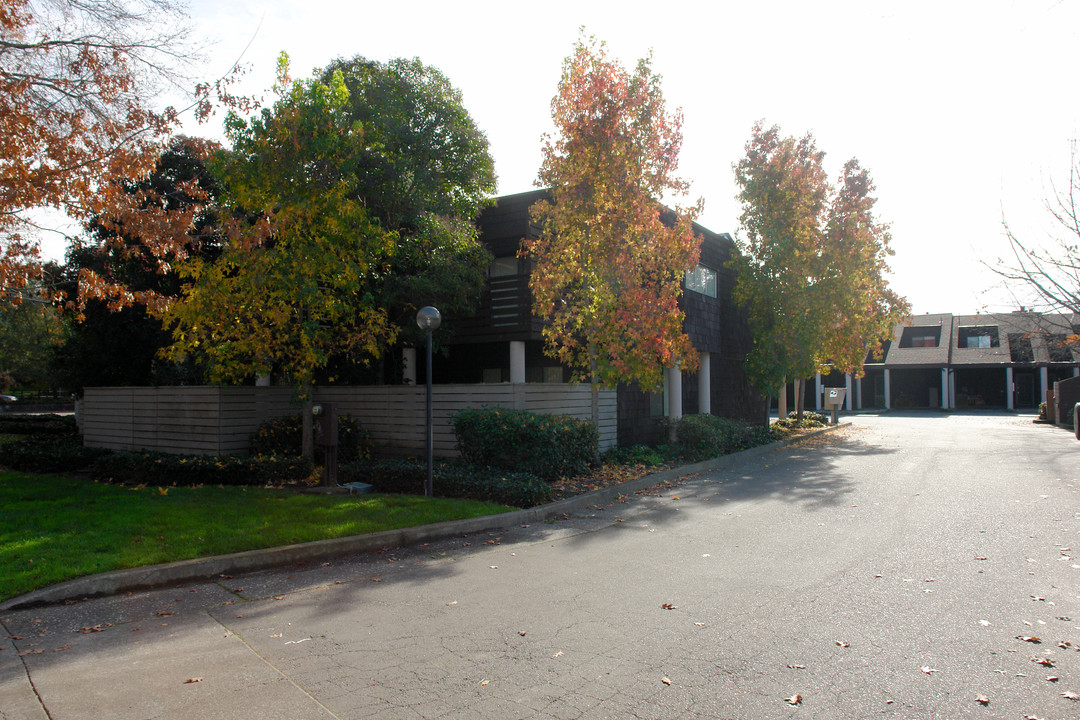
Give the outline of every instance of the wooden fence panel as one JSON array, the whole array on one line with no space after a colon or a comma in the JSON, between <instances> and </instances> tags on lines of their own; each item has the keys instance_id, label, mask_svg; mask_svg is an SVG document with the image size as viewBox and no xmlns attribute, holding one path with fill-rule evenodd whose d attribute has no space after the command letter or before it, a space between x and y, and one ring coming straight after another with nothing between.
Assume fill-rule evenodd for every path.
<instances>
[{"instance_id":1,"label":"wooden fence panel","mask_svg":"<svg viewBox=\"0 0 1080 720\"><path fill-rule=\"evenodd\" d=\"M266 420L300 411L292 402L292 390L279 387L190 387L87 388L80 410L86 445L93 447L201 454L243 453L248 450L250 435ZM454 456L458 453L450 419L460 409L495 406L574 416L586 420L591 418L591 389L583 384L493 384L433 386L433 443L436 456ZM316 389L315 402L335 402L339 413L355 416L381 449L390 454L422 454L426 447L425 387L419 386L345 386ZM613 447L616 441L616 392L599 391L600 450Z\"/></svg>"}]
</instances>

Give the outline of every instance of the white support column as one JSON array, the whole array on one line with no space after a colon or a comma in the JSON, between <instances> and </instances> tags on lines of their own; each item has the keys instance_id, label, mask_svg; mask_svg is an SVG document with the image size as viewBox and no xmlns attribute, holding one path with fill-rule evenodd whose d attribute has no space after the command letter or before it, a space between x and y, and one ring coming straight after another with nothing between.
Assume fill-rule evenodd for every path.
<instances>
[{"instance_id":1,"label":"white support column","mask_svg":"<svg viewBox=\"0 0 1080 720\"><path fill-rule=\"evenodd\" d=\"M672 420L679 420L682 416L682 395L681 370L677 366L667 370L669 395L668 402L668 417Z\"/></svg>"},{"instance_id":2,"label":"white support column","mask_svg":"<svg viewBox=\"0 0 1080 720\"><path fill-rule=\"evenodd\" d=\"M941 369L941 409L946 410L950 409L949 375L949 371L947 367Z\"/></svg>"},{"instance_id":3,"label":"white support column","mask_svg":"<svg viewBox=\"0 0 1080 720\"><path fill-rule=\"evenodd\" d=\"M855 384L856 408L858 410L862 410L862 377L858 377L860 378L856 378Z\"/></svg>"},{"instance_id":4,"label":"white support column","mask_svg":"<svg viewBox=\"0 0 1080 720\"><path fill-rule=\"evenodd\" d=\"M955 371L949 371L949 400L950 408L956 409L956 390Z\"/></svg>"},{"instance_id":5,"label":"white support column","mask_svg":"<svg viewBox=\"0 0 1080 720\"><path fill-rule=\"evenodd\" d=\"M525 343L522 341L510 341L510 383L517 384L525 383Z\"/></svg>"},{"instance_id":6,"label":"white support column","mask_svg":"<svg viewBox=\"0 0 1080 720\"><path fill-rule=\"evenodd\" d=\"M815 410L819 412L822 410L822 377L820 373L815 374Z\"/></svg>"},{"instance_id":7,"label":"white support column","mask_svg":"<svg viewBox=\"0 0 1080 720\"><path fill-rule=\"evenodd\" d=\"M706 352L700 353L698 376L698 410L699 414L711 414L711 380L710 353Z\"/></svg>"},{"instance_id":8,"label":"white support column","mask_svg":"<svg viewBox=\"0 0 1080 720\"><path fill-rule=\"evenodd\" d=\"M417 381L417 371L416 348L403 348L403 383L408 384L415 385Z\"/></svg>"},{"instance_id":9,"label":"white support column","mask_svg":"<svg viewBox=\"0 0 1080 720\"><path fill-rule=\"evenodd\" d=\"M851 373L845 373L845 400L846 398L845 406L846 410L850 412L853 408L852 378Z\"/></svg>"},{"instance_id":10,"label":"white support column","mask_svg":"<svg viewBox=\"0 0 1080 720\"><path fill-rule=\"evenodd\" d=\"M1040 385L1040 394L1037 400L1037 404L1045 401L1047 392L1049 390L1048 373L1048 368L1044 366L1039 369Z\"/></svg>"},{"instance_id":11,"label":"white support column","mask_svg":"<svg viewBox=\"0 0 1080 720\"><path fill-rule=\"evenodd\" d=\"M885 409L887 410L891 409L891 392L890 369L886 368L884 370L884 395Z\"/></svg>"},{"instance_id":12,"label":"white support column","mask_svg":"<svg viewBox=\"0 0 1080 720\"><path fill-rule=\"evenodd\" d=\"M1007 410L1013 410L1015 405L1014 400L1013 368L1011 366L1006 368L1006 390Z\"/></svg>"}]
</instances>

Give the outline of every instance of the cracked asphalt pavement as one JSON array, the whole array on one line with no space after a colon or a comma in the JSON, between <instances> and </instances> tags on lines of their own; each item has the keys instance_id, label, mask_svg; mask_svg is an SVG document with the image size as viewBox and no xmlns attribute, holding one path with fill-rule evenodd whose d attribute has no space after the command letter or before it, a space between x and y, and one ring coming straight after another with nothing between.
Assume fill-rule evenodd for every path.
<instances>
[{"instance_id":1,"label":"cracked asphalt pavement","mask_svg":"<svg viewBox=\"0 0 1080 720\"><path fill-rule=\"evenodd\" d=\"M199 583L0 613L0 718L66 720L70 718L148 719L483 718L1077 718L1080 708L1080 445L1068 431L1033 424L1030 414L894 413L853 417L853 426L555 520Z\"/></svg>"}]
</instances>

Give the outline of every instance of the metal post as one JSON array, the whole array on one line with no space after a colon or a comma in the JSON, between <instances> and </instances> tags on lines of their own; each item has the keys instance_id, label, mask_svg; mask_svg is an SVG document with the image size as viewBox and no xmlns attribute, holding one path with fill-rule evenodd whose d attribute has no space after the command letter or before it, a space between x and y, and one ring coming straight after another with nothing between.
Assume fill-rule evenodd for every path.
<instances>
[{"instance_id":1,"label":"metal post","mask_svg":"<svg viewBox=\"0 0 1080 720\"><path fill-rule=\"evenodd\" d=\"M433 432L432 409L432 332L430 328L426 332L427 345L426 350L426 437L427 472L425 491L426 497L432 497L433 493Z\"/></svg>"},{"instance_id":2,"label":"metal post","mask_svg":"<svg viewBox=\"0 0 1080 720\"><path fill-rule=\"evenodd\" d=\"M418 311L416 320L419 327L425 331L427 343L426 352L426 440L427 462L427 475L425 487L425 493L427 497L433 496L433 432L432 409L432 332L441 325L441 315L435 307L425 306Z\"/></svg>"}]
</instances>

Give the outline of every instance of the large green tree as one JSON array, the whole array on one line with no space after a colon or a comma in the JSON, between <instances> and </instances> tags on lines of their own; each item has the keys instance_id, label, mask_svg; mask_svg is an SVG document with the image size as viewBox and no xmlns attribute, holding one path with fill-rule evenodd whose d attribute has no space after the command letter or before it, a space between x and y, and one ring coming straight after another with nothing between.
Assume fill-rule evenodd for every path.
<instances>
[{"instance_id":1,"label":"large green tree","mask_svg":"<svg viewBox=\"0 0 1080 720\"><path fill-rule=\"evenodd\" d=\"M441 74L418 63L404 63L415 75L403 80L388 67L361 60L336 64L314 79L292 81L284 53L278 65L277 102L249 120L230 115L226 127L232 150L218 154L215 166L223 182L228 242L220 258L212 262L196 258L181 265L181 275L191 282L163 314L175 340L167 355L175 361L198 352L211 380L231 383L270 373L290 380L303 401L310 401L312 384L326 368L378 360L412 322L410 307L444 301L454 307L468 306L480 288L488 257L476 242L473 220L486 193L494 189L494 176L484 137L468 121L467 133L440 116L440 103L457 108L446 117L461 122L460 98ZM432 146L460 134L468 134L470 143L450 173L422 151L423 141ZM305 452L310 452L310 433L305 430ZM433 100L426 94L431 87L441 91Z\"/></svg>"},{"instance_id":2,"label":"large green tree","mask_svg":"<svg viewBox=\"0 0 1080 720\"><path fill-rule=\"evenodd\" d=\"M810 133L800 138L782 135L779 127L757 122L746 145L746 155L734 167L742 208L738 238L736 301L745 307L755 340L745 363L752 382L767 395L791 379L796 381L796 400L801 401L801 381L830 365L841 371L861 373L864 356L891 335L892 327L910 311L906 302L888 287L886 257L891 255L889 229L874 216L873 185L868 174L854 159L845 164L838 191L829 181L823 167L824 156Z\"/></svg>"},{"instance_id":3,"label":"large green tree","mask_svg":"<svg viewBox=\"0 0 1080 720\"><path fill-rule=\"evenodd\" d=\"M63 387L76 392L93 385L141 385L199 381L197 369L190 364L183 366L162 362L157 355L172 339L146 305L157 307L161 298L177 296L183 283L173 268L180 259L194 255L212 259L220 254L221 246L215 202L221 188L204 163L205 142L181 136L172 139L147 177L114 181L135 200L170 214L192 213L188 234L174 252L162 254L153 245L161 240L160 235L145 239L138 230L107 216L97 216L88 223L85 237L72 242L57 286L70 300L68 307L69 332L54 357L53 372ZM103 287L123 288L124 299L100 292Z\"/></svg>"},{"instance_id":4,"label":"large green tree","mask_svg":"<svg viewBox=\"0 0 1080 720\"><path fill-rule=\"evenodd\" d=\"M413 321L416 310L428 304L440 308L447 322L439 337L447 337L456 319L474 311L491 258L478 241L475 220L496 189L496 177L486 138L465 109L461 94L443 73L417 59L398 58L382 64L359 56L330 63L321 74L324 83L340 71L349 95L346 112L363 130L365 144L357 149L354 192L372 218L386 230L396 232L395 249L372 291L399 331L399 341L411 344L423 342L423 335Z\"/></svg>"},{"instance_id":5,"label":"large green tree","mask_svg":"<svg viewBox=\"0 0 1080 720\"><path fill-rule=\"evenodd\" d=\"M623 381L649 391L661 387L663 368L695 368L698 357L682 327L683 314L678 304L685 272L697 264L701 239L692 230L692 220L700 207L666 209L662 202L684 196L689 185L675 175L681 143L682 113L667 111L659 75L653 72L649 58L640 60L632 73L608 55L604 43L582 38L564 63L557 94L551 103L556 135L545 138L538 184L551 189L551 199L538 202L531 211L540 228L539 237L523 244L523 252L536 263L530 277L535 314L544 319L545 352L570 367L575 379L612 386Z\"/></svg>"}]
</instances>

